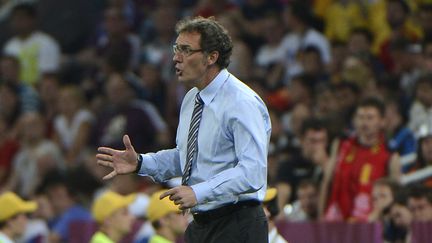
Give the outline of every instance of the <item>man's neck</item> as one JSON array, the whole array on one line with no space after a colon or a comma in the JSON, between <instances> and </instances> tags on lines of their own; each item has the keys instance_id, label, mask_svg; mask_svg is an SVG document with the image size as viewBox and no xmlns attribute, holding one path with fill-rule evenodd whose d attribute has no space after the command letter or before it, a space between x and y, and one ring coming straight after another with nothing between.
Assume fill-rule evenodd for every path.
<instances>
[{"instance_id":1,"label":"man's neck","mask_svg":"<svg viewBox=\"0 0 432 243\"><path fill-rule=\"evenodd\" d=\"M169 229L167 228L161 228L157 230L156 229L156 233L161 236L173 242L175 242L176 238L175 234Z\"/></svg>"},{"instance_id":2,"label":"man's neck","mask_svg":"<svg viewBox=\"0 0 432 243\"><path fill-rule=\"evenodd\" d=\"M212 65L214 66L209 67L208 71L203 75L202 80L201 82L197 82L196 87L200 90L202 90L210 84L216 77L220 72L221 70L216 65Z\"/></svg>"},{"instance_id":3,"label":"man's neck","mask_svg":"<svg viewBox=\"0 0 432 243\"><path fill-rule=\"evenodd\" d=\"M101 233L102 232L108 236L111 240L115 242L119 242L122 239L123 235L117 230L112 228L106 227L102 227L101 229Z\"/></svg>"},{"instance_id":4,"label":"man's neck","mask_svg":"<svg viewBox=\"0 0 432 243\"><path fill-rule=\"evenodd\" d=\"M35 30L30 30L32 31L29 31L18 34L18 38L22 40L26 40L27 39L31 36L34 31Z\"/></svg>"},{"instance_id":5,"label":"man's neck","mask_svg":"<svg viewBox=\"0 0 432 243\"><path fill-rule=\"evenodd\" d=\"M359 143L364 146L372 146L378 143L379 141L379 134L373 134L375 135L365 136L359 136L358 139Z\"/></svg>"}]
</instances>

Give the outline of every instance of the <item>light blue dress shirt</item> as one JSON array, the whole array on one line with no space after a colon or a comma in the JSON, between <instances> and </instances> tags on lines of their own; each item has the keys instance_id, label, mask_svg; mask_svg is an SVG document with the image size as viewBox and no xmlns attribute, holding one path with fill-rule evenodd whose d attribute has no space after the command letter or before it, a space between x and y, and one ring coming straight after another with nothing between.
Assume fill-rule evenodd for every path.
<instances>
[{"instance_id":1,"label":"light blue dress shirt","mask_svg":"<svg viewBox=\"0 0 432 243\"><path fill-rule=\"evenodd\" d=\"M193 163L189 183L195 193L198 203L191 212L204 211L220 207L226 204L245 200L254 199L262 201L265 195L267 178L267 155L271 129L271 124L267 108L259 96L251 89L227 71L223 69L208 86L201 91L200 95L204 102L204 107L198 134L198 150L196 159ZM194 106L194 99L199 90L193 87L184 97L181 108L176 140L177 148L152 153L142 154L143 160L139 175L152 177L156 182L162 182L174 177L182 176L182 172L186 163L187 143L190 122Z\"/></svg>"}]
</instances>

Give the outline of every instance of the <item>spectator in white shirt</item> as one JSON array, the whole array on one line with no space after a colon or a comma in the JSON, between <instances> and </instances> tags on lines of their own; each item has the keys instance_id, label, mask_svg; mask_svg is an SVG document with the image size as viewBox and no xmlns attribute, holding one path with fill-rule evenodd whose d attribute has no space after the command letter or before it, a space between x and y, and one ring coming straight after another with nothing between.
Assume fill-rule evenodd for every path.
<instances>
[{"instance_id":1,"label":"spectator in white shirt","mask_svg":"<svg viewBox=\"0 0 432 243\"><path fill-rule=\"evenodd\" d=\"M15 34L5 45L3 50L4 54L18 57L22 68L21 67L20 79L27 84L36 84L42 73L47 73L58 71L60 63L60 56L61 54L59 44L50 36L36 29L35 25L37 17L36 7L27 3L23 3L15 6L11 13L11 27Z\"/></svg>"}]
</instances>

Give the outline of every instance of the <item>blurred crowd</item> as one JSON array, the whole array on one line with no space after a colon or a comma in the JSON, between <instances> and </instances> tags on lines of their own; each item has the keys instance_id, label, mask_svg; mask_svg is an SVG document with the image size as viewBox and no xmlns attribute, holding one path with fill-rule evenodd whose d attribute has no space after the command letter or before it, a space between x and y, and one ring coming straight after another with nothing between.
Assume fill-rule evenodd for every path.
<instances>
[{"instance_id":1,"label":"blurred crowd","mask_svg":"<svg viewBox=\"0 0 432 243\"><path fill-rule=\"evenodd\" d=\"M179 184L178 179L155 185L150 179L133 175L117 177L109 182L100 180L108 171L96 165L95 156L98 145L123 149L122 135L128 134L137 151L144 153L174 146L180 103L188 88L176 81L172 60L176 21L189 16L213 16L224 25L232 37L234 48L228 70L256 91L267 104L272 120L272 137L270 143L268 163L268 183L277 189L277 204L280 210L274 220L315 221L382 222L384 231L382 236L389 242L405 242L410 236L410 224L415 221L432 222L432 1L422 0L173 0L72 0L68 1L32 0L0 0L0 184L0 192L14 191L20 197L38 202L20 242L50 241L67 243L73 236L69 234L73 222L97 222L90 209L96 198L108 190L123 195L136 194L135 200L129 205L130 213L140 224L128 241L140 242L154 233L154 225L149 224L147 207L153 193Z\"/></svg>"}]
</instances>

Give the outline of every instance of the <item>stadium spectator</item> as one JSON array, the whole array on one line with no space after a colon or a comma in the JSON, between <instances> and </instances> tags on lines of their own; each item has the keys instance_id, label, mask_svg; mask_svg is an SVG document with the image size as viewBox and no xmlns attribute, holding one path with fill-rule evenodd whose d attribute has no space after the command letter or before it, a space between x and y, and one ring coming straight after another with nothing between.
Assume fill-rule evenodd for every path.
<instances>
[{"instance_id":1,"label":"stadium spectator","mask_svg":"<svg viewBox=\"0 0 432 243\"><path fill-rule=\"evenodd\" d=\"M297 200L292 203L291 212L288 213L285 218L289 221L295 222L299 222L314 221L318 219L318 213L319 191L319 186L315 181L306 179L300 182L297 191Z\"/></svg>"},{"instance_id":2,"label":"stadium spectator","mask_svg":"<svg viewBox=\"0 0 432 243\"><path fill-rule=\"evenodd\" d=\"M118 242L130 231L134 219L128 210L128 206L134 201L135 197L134 195L124 196L111 191L107 191L95 200L92 206L92 215L99 226L99 230L91 237L90 243L111 243Z\"/></svg>"},{"instance_id":3,"label":"stadium spectator","mask_svg":"<svg viewBox=\"0 0 432 243\"><path fill-rule=\"evenodd\" d=\"M279 201L278 206L282 208L288 203L292 202L297 199L299 185L301 181L307 179L315 181L317 183L321 181L322 173L329 157L327 149L330 142L329 134L324 122L317 119L312 118L307 120L302 124L300 142L300 152L292 155L292 157L287 161L282 161L279 167L276 180L277 182L276 186L278 190Z\"/></svg>"},{"instance_id":4,"label":"stadium spectator","mask_svg":"<svg viewBox=\"0 0 432 243\"><path fill-rule=\"evenodd\" d=\"M413 216L413 221L426 222L432 222L432 193L431 189L423 185L417 185L409 187L408 194L408 200L407 205Z\"/></svg>"},{"instance_id":5,"label":"stadium spectator","mask_svg":"<svg viewBox=\"0 0 432 243\"><path fill-rule=\"evenodd\" d=\"M3 56L0 60L0 78L3 82L12 84L16 86L20 100L21 109L23 112L32 111L37 111L40 107L38 94L35 89L31 86L22 82L19 77L20 69L20 63L17 57L11 56Z\"/></svg>"},{"instance_id":6,"label":"stadium spectator","mask_svg":"<svg viewBox=\"0 0 432 243\"><path fill-rule=\"evenodd\" d=\"M160 197L165 190L155 192L151 197L147 210L147 215L148 219L152 224L155 230L156 234L149 239L149 243L173 243L183 234L186 229L188 223L187 220L187 215L183 215L180 209L171 201L167 198L160 199Z\"/></svg>"},{"instance_id":7,"label":"stadium spectator","mask_svg":"<svg viewBox=\"0 0 432 243\"><path fill-rule=\"evenodd\" d=\"M45 73L59 71L61 51L58 42L45 33L36 29L37 10L35 6L29 3L22 3L14 7L11 13L11 26L15 35L15 36L6 43L3 49L4 54L14 56L18 58L21 65L20 78L25 84L34 85L38 82L41 76Z\"/></svg>"},{"instance_id":8,"label":"stadium spectator","mask_svg":"<svg viewBox=\"0 0 432 243\"><path fill-rule=\"evenodd\" d=\"M13 160L12 172L6 186L7 189L16 191L21 195L27 197L33 196L44 177L49 170L56 168L63 168L64 166L63 156L58 146L52 141L45 138L45 121L40 113L33 112L29 112L22 115L19 120L18 132L20 144L20 148Z\"/></svg>"},{"instance_id":9,"label":"stadium spectator","mask_svg":"<svg viewBox=\"0 0 432 243\"><path fill-rule=\"evenodd\" d=\"M15 242L15 240L23 234L26 228L28 220L27 214L35 211L37 207L37 203L33 201L25 201L14 193L9 191L7 192L3 192L0 196L0 242L5 243L10 243Z\"/></svg>"},{"instance_id":10,"label":"stadium spectator","mask_svg":"<svg viewBox=\"0 0 432 243\"><path fill-rule=\"evenodd\" d=\"M375 98L367 98L360 102L357 107L354 118L354 124L355 132L354 136L349 137L340 141L333 153L324 174L324 181L321 192L322 196L321 203L327 203L325 208L324 217L327 220L334 221L341 220L366 221L372 209L372 200L371 195L373 183L378 179L387 176L396 180L399 180L401 169L398 155L389 151L383 133L385 108L383 103L379 100ZM326 196L329 191L329 197Z\"/></svg>"},{"instance_id":11,"label":"stadium spectator","mask_svg":"<svg viewBox=\"0 0 432 243\"><path fill-rule=\"evenodd\" d=\"M65 155L66 165L74 167L79 163L85 148L89 141L90 134L91 134L90 130L93 124L95 118L89 110L85 108L85 99L82 90L75 86L66 86L61 89L59 95L58 110L59 112L54 119L54 139Z\"/></svg>"}]
</instances>

